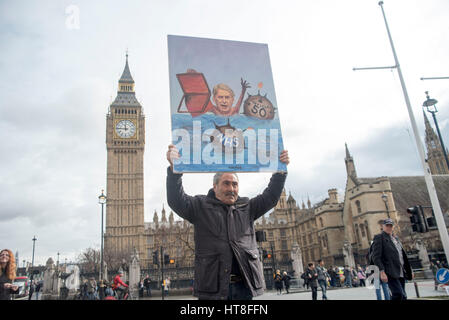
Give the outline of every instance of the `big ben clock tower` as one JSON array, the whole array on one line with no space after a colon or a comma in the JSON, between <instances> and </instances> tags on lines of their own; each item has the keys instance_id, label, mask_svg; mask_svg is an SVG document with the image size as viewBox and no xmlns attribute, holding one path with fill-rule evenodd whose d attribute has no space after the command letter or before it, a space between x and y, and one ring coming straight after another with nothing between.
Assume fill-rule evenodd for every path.
<instances>
[{"instance_id":1,"label":"big ben clock tower","mask_svg":"<svg viewBox=\"0 0 449 320\"><path fill-rule=\"evenodd\" d=\"M129 70L128 59L128 54L126 54L126 64L122 75L119 80L117 97L110 106L106 121L107 173L107 207L105 241L105 249L112 253L115 252L121 255L130 255L136 249L142 262L148 258L144 248L144 170L143 166L145 139L145 120L140 103L136 99L134 88L134 81Z\"/></svg>"}]
</instances>

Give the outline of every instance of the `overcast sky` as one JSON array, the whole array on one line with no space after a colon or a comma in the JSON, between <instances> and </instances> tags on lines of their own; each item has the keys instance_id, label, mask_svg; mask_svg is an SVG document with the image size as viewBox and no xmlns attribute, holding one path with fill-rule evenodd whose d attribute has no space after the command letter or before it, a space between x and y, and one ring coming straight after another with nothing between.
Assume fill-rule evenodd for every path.
<instances>
[{"instance_id":1,"label":"overcast sky","mask_svg":"<svg viewBox=\"0 0 449 320\"><path fill-rule=\"evenodd\" d=\"M342 200L346 179L344 160L346 142L354 159L359 177L423 175L397 72L393 70L353 71L352 67L393 66L394 62L378 0L265 1L173 1L11 1L1 0L0 5L0 130L2 156L0 162L0 247L19 251L19 262L31 261L33 236L36 236L35 264L44 264L49 257L72 260L85 248L100 248L101 212L97 197L106 186L106 169L105 120L108 107L116 96L118 80L123 70L128 48L130 70L135 81L136 97L143 106L146 119L145 180L145 221L152 221L154 211L166 207L165 180L167 162L164 155L171 139L167 41L167 34L262 43L268 44L285 147L289 150L291 160L286 187L300 204L309 197L313 204L326 198L328 189L337 188ZM449 76L449 0L386 0L384 6L422 140L424 131L422 108L426 89L439 103L438 122L449 146L449 80L420 81L421 77ZM271 174L240 174L240 195L253 196L262 191L268 182ZM183 180L188 194L206 193L212 182L212 174L186 174Z\"/></svg>"}]
</instances>

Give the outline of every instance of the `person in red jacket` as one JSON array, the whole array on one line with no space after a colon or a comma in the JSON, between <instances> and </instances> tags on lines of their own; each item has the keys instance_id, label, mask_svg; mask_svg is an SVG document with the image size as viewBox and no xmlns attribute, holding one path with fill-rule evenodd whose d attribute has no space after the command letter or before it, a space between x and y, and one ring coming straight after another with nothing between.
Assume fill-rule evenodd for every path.
<instances>
[{"instance_id":1,"label":"person in red jacket","mask_svg":"<svg viewBox=\"0 0 449 320\"><path fill-rule=\"evenodd\" d=\"M114 288L116 291L118 295L118 299L121 300L123 297L125 291L125 287L128 287L128 285L124 283L121 279L122 275L123 277L123 272L120 272L115 276L114 281Z\"/></svg>"}]
</instances>

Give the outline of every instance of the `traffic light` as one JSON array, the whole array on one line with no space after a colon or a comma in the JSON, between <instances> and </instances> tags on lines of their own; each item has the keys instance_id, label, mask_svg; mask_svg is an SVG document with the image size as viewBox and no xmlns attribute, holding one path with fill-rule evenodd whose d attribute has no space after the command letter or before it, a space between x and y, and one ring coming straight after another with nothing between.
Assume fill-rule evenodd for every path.
<instances>
[{"instance_id":1,"label":"traffic light","mask_svg":"<svg viewBox=\"0 0 449 320\"><path fill-rule=\"evenodd\" d=\"M432 210L432 215L433 216L426 218L428 229L437 229L437 225L436 222L433 207Z\"/></svg>"},{"instance_id":2,"label":"traffic light","mask_svg":"<svg viewBox=\"0 0 449 320\"><path fill-rule=\"evenodd\" d=\"M164 254L164 265L166 265L170 264L170 259L169 254Z\"/></svg>"},{"instance_id":3,"label":"traffic light","mask_svg":"<svg viewBox=\"0 0 449 320\"><path fill-rule=\"evenodd\" d=\"M268 259L271 259L272 258L272 254L268 253L267 256Z\"/></svg>"},{"instance_id":4,"label":"traffic light","mask_svg":"<svg viewBox=\"0 0 449 320\"><path fill-rule=\"evenodd\" d=\"M415 206L407 209L407 213L411 214L410 219L411 224L413 232L417 232L424 233L428 231L427 225L424 216L421 206Z\"/></svg>"},{"instance_id":5,"label":"traffic light","mask_svg":"<svg viewBox=\"0 0 449 320\"><path fill-rule=\"evenodd\" d=\"M268 255L266 250L264 248L263 250L263 258L266 259Z\"/></svg>"},{"instance_id":6,"label":"traffic light","mask_svg":"<svg viewBox=\"0 0 449 320\"><path fill-rule=\"evenodd\" d=\"M158 250L154 250L156 251L153 251L153 264L159 265Z\"/></svg>"},{"instance_id":7,"label":"traffic light","mask_svg":"<svg viewBox=\"0 0 449 320\"><path fill-rule=\"evenodd\" d=\"M169 262L170 264L174 264L175 262L175 260L174 259L170 259Z\"/></svg>"}]
</instances>

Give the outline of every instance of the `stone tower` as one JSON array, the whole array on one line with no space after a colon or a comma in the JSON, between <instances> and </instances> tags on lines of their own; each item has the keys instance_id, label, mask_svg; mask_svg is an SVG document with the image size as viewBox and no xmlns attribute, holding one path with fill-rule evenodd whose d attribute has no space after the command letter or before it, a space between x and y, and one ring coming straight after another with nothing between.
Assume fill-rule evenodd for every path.
<instances>
[{"instance_id":1,"label":"stone tower","mask_svg":"<svg viewBox=\"0 0 449 320\"><path fill-rule=\"evenodd\" d=\"M427 159L432 175L439 174L449 174L449 170L446 163L444 156L443 149L437 134L436 134L434 130L431 126L429 121L424 111L423 112L425 124L425 140L427 152Z\"/></svg>"},{"instance_id":2,"label":"stone tower","mask_svg":"<svg viewBox=\"0 0 449 320\"><path fill-rule=\"evenodd\" d=\"M106 120L107 173L107 206L105 241L105 249L114 252L130 254L136 249L141 261L147 260L147 254L144 249L144 164L145 130L145 119L142 108L136 97L134 89L134 81L131 75L128 63L128 54L126 54L126 62L124 70L118 84L118 92L114 102L110 105Z\"/></svg>"}]
</instances>

